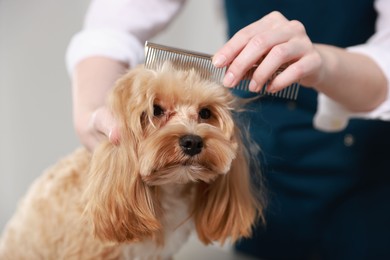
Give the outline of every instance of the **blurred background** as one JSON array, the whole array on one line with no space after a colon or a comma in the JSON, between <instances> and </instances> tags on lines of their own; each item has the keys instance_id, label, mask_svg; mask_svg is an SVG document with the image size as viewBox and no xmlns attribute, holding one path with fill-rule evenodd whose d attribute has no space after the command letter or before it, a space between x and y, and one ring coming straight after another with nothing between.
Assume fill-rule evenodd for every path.
<instances>
[{"instance_id":1,"label":"blurred background","mask_svg":"<svg viewBox=\"0 0 390 260\"><path fill-rule=\"evenodd\" d=\"M79 146L79 142L73 130L71 104L71 90L70 79L66 72L64 58L67 46L72 35L81 28L85 12L89 4L89 0L36 0L32 1L18 0L0 0L0 142L0 231L4 226L15 210L18 202L25 193L32 181L47 168ZM153 41L212 54L225 42L225 25L220 1L198 0L188 0L186 6L171 26ZM191 243L174 259L200 259L200 246L194 237ZM210 248L202 250L208 259L244 259L220 249Z\"/></svg>"}]
</instances>

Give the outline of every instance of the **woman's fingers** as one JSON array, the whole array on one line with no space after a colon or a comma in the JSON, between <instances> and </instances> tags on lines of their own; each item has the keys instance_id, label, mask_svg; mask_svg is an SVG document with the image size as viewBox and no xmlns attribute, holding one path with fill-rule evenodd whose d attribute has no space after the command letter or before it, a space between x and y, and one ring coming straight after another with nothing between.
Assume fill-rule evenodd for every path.
<instances>
[{"instance_id":1,"label":"woman's fingers","mask_svg":"<svg viewBox=\"0 0 390 260\"><path fill-rule=\"evenodd\" d=\"M108 137L109 141L115 144L118 144L120 136L119 135L119 130L115 119L109 110L105 107L102 107L98 109L92 114L91 121L91 131L96 133L95 136L97 143L101 141L103 139Z\"/></svg>"},{"instance_id":2,"label":"woman's fingers","mask_svg":"<svg viewBox=\"0 0 390 260\"><path fill-rule=\"evenodd\" d=\"M213 62L214 66L219 67L229 66L232 62L243 49L254 35L266 31L275 27L282 23L286 22L288 20L280 13L275 11L265 16L261 19L247 26L239 31L219 50L215 54L213 58Z\"/></svg>"},{"instance_id":3,"label":"woman's fingers","mask_svg":"<svg viewBox=\"0 0 390 260\"><path fill-rule=\"evenodd\" d=\"M318 73L315 73L321 65L321 60L318 54L314 54L310 55L307 55L295 62L290 64L279 74L271 81L269 83L267 87L267 91L273 93L277 92L294 83L298 82L301 84L309 86L314 85L317 77L318 76L312 77Z\"/></svg>"},{"instance_id":4,"label":"woman's fingers","mask_svg":"<svg viewBox=\"0 0 390 260\"><path fill-rule=\"evenodd\" d=\"M286 30L281 28L277 33L271 30L266 31L262 33L254 35L248 42L244 48L231 63L226 73L226 77L223 82L224 86L228 87L232 87L236 85L249 69L256 65L273 49L277 46L283 44L291 38L290 32Z\"/></svg>"},{"instance_id":5,"label":"woman's fingers","mask_svg":"<svg viewBox=\"0 0 390 260\"><path fill-rule=\"evenodd\" d=\"M287 65L287 63L291 61L296 58L299 52L292 50L292 46L288 43L284 43L277 46L272 49L263 60L253 74L252 78L249 84L249 90L253 92L259 92L267 82L274 78L276 72L281 68Z\"/></svg>"},{"instance_id":6,"label":"woman's fingers","mask_svg":"<svg viewBox=\"0 0 390 260\"><path fill-rule=\"evenodd\" d=\"M219 67L224 66L228 66L223 82L224 86L229 87L235 87L247 72L255 66L257 66L249 85L250 91L259 92L265 84L269 83L269 91L273 92L278 91L298 81L303 77L316 78L319 73L319 60L319 56L306 32L304 25L300 22L295 20L289 21L281 13L274 12L253 23L241 30L236 34L216 53L213 59L214 65ZM275 78L275 73L279 71L281 67L287 67L286 70L279 74ZM308 63L307 60L314 60L313 64Z\"/></svg>"}]
</instances>

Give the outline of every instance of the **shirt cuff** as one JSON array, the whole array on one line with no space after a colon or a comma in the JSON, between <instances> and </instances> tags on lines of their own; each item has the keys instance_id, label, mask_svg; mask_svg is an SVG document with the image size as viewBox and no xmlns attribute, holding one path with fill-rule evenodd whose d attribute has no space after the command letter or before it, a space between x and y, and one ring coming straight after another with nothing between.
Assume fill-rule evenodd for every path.
<instances>
[{"instance_id":1,"label":"shirt cuff","mask_svg":"<svg viewBox=\"0 0 390 260\"><path fill-rule=\"evenodd\" d=\"M388 99L385 101L378 107L372 111L364 113L354 113L344 107L340 104L328 97L323 93L319 93L318 96L317 110L315 115L313 119L313 125L315 129L325 132L338 132L343 130L348 126L349 120L354 118L359 119L377 119L386 121L390 121L390 109L389 111L390 103L390 97L388 93Z\"/></svg>"},{"instance_id":2,"label":"shirt cuff","mask_svg":"<svg viewBox=\"0 0 390 260\"><path fill-rule=\"evenodd\" d=\"M326 132L336 132L344 130L347 126L352 113L345 108L340 104L328 97L323 93L319 93L318 96L317 110L315 115L313 119L313 124L315 129Z\"/></svg>"},{"instance_id":3,"label":"shirt cuff","mask_svg":"<svg viewBox=\"0 0 390 260\"><path fill-rule=\"evenodd\" d=\"M128 64L132 67L142 62L144 52L144 48L137 38L129 34L109 29L98 29L90 30L92 29L82 31L73 36L66 52L66 65L69 75L72 76L76 65L83 59L94 56L101 56L111 58Z\"/></svg>"}]
</instances>

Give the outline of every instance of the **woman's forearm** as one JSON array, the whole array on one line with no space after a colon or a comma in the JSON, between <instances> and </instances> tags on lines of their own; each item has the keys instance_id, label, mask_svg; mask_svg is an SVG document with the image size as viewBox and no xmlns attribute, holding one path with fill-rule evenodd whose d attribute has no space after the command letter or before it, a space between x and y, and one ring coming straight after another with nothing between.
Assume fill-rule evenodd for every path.
<instances>
[{"instance_id":1,"label":"woman's forearm","mask_svg":"<svg viewBox=\"0 0 390 260\"><path fill-rule=\"evenodd\" d=\"M319 44L315 44L315 46L322 57L324 66L323 72L318 82L314 87L318 91L323 93L341 104L353 112L365 112L373 110L383 102L387 98L388 84L387 79L380 68L370 57L357 53L349 52L344 49L326 45Z\"/></svg>"}]
</instances>

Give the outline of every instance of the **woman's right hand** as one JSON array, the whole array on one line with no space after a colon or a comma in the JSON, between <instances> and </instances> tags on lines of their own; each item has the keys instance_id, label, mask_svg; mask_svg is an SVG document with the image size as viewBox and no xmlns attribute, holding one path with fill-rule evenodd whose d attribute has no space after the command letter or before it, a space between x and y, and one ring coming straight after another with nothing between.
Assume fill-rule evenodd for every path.
<instances>
[{"instance_id":1,"label":"woman's right hand","mask_svg":"<svg viewBox=\"0 0 390 260\"><path fill-rule=\"evenodd\" d=\"M301 22L294 20L289 20L280 13L275 11L267 15L237 32L213 57L213 64L218 67L228 66L223 82L226 87L233 87L239 82L248 70L258 65L249 84L249 89L254 92L259 92L262 88L282 66L287 68L271 81L268 85L267 91L274 93L296 82L299 82L306 86L314 86L323 80L324 69L323 58L319 51L312 42L307 34L304 26Z\"/></svg>"},{"instance_id":2,"label":"woman's right hand","mask_svg":"<svg viewBox=\"0 0 390 260\"><path fill-rule=\"evenodd\" d=\"M76 132L81 142L88 150L93 151L99 143L108 138L109 141L114 144L119 144L119 130L116 121L111 112L107 107L103 106L94 111L85 117L85 120L75 121L75 126ZM75 120L77 120L77 116Z\"/></svg>"},{"instance_id":3,"label":"woman's right hand","mask_svg":"<svg viewBox=\"0 0 390 260\"><path fill-rule=\"evenodd\" d=\"M93 151L99 143L108 138L111 143L118 144L120 141L120 136L118 126L115 119L110 110L106 105L107 96L117 80L127 69L127 65L118 61L103 57L91 57L79 62L75 69L73 77L73 117L75 130L81 142L88 150Z\"/></svg>"},{"instance_id":4,"label":"woman's right hand","mask_svg":"<svg viewBox=\"0 0 390 260\"><path fill-rule=\"evenodd\" d=\"M324 44L317 44L313 43L306 32L304 25L300 22L295 20L289 20L280 13L275 11L267 15L237 32L213 57L213 64L217 67L229 66L222 83L227 87L233 87L240 81L247 71L257 65L257 67L249 84L249 91L259 92L267 82L267 91L274 93L279 91L294 83L299 82L301 86L312 87L317 91L323 93L349 110L355 112L368 112L378 107L387 98L388 84L385 75L374 59L366 55L349 51L343 48ZM281 73L277 74L278 68L285 68Z\"/></svg>"}]
</instances>

